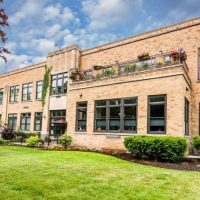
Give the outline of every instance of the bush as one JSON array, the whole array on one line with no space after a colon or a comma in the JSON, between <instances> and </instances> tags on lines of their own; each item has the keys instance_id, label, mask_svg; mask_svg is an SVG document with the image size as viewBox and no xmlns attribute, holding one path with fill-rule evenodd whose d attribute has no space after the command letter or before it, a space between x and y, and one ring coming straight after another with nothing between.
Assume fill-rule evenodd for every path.
<instances>
[{"instance_id":1,"label":"bush","mask_svg":"<svg viewBox=\"0 0 200 200\"><path fill-rule=\"evenodd\" d=\"M5 128L1 134L3 139L6 140L11 140L15 138L15 134L16 134L13 130L6 128Z\"/></svg>"},{"instance_id":2,"label":"bush","mask_svg":"<svg viewBox=\"0 0 200 200\"><path fill-rule=\"evenodd\" d=\"M176 137L168 136L132 136L130 137L126 137L124 141L124 145L133 156L137 158L161 161L177 162L182 160L186 151L187 147L187 143L185 138Z\"/></svg>"},{"instance_id":3,"label":"bush","mask_svg":"<svg viewBox=\"0 0 200 200\"><path fill-rule=\"evenodd\" d=\"M39 141L39 137L37 136L32 136L27 139L26 140L25 144L26 142L26 146L32 147L37 146Z\"/></svg>"},{"instance_id":4,"label":"bush","mask_svg":"<svg viewBox=\"0 0 200 200\"><path fill-rule=\"evenodd\" d=\"M72 140L72 138L71 137L66 135L63 135L59 137L59 142L64 148L65 146L65 150L70 144L71 146Z\"/></svg>"},{"instance_id":5,"label":"bush","mask_svg":"<svg viewBox=\"0 0 200 200\"><path fill-rule=\"evenodd\" d=\"M197 136L192 139L192 144L195 149L200 150L200 136Z\"/></svg>"},{"instance_id":6,"label":"bush","mask_svg":"<svg viewBox=\"0 0 200 200\"><path fill-rule=\"evenodd\" d=\"M0 138L0 145L8 145L10 142L10 140L5 140Z\"/></svg>"}]
</instances>

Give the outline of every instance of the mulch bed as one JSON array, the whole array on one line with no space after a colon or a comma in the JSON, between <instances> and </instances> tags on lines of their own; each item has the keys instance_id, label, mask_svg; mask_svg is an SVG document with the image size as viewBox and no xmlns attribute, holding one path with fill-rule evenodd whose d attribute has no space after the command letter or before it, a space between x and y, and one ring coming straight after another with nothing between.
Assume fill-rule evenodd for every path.
<instances>
[{"instance_id":1,"label":"mulch bed","mask_svg":"<svg viewBox=\"0 0 200 200\"><path fill-rule=\"evenodd\" d=\"M185 158L182 162L178 163L173 163L161 162L145 160L141 160L133 158L130 154L124 154L120 155L116 155L117 158L131 162L135 163L144 164L142 165L147 165L155 167L170 169L186 171L195 171L200 172L200 159L195 159Z\"/></svg>"}]
</instances>

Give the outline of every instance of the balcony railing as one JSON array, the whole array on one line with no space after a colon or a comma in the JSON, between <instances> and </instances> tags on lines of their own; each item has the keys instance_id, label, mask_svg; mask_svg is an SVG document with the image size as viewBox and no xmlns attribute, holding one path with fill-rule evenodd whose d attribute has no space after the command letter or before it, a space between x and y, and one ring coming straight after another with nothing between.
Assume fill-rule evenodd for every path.
<instances>
[{"instance_id":1,"label":"balcony railing","mask_svg":"<svg viewBox=\"0 0 200 200\"><path fill-rule=\"evenodd\" d=\"M186 60L187 56L183 50L180 51L170 52L169 52L151 56L145 56L139 59L133 60L128 61L119 63L117 62L114 64L105 66L97 65L93 66L93 69L90 69L81 73L79 71L79 79L74 81L100 79L113 76L127 74L142 72L163 68L175 65L178 65L182 63Z\"/></svg>"}]
</instances>

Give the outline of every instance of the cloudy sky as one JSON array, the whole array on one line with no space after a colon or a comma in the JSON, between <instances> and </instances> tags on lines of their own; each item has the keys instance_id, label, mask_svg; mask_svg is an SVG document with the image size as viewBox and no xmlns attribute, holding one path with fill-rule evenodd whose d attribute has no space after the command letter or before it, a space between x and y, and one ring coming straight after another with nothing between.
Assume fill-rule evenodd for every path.
<instances>
[{"instance_id":1,"label":"cloudy sky","mask_svg":"<svg viewBox=\"0 0 200 200\"><path fill-rule=\"evenodd\" d=\"M4 8L9 16L9 27L6 28L8 40L6 46L11 51L11 55L7 56L9 62L5 63L0 59L0 73L12 70L13 69L44 61L46 56L49 52L69 45L76 44L80 45L83 49L92 47L147 31L196 17L200 16L200 0L114 0L5 0L4 4L0 6Z\"/></svg>"}]
</instances>

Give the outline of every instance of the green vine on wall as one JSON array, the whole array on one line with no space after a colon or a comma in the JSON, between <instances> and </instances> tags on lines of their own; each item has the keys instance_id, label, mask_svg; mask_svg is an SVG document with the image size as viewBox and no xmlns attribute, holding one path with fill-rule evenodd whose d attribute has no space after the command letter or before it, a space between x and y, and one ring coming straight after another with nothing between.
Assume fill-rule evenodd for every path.
<instances>
[{"instance_id":1,"label":"green vine on wall","mask_svg":"<svg viewBox=\"0 0 200 200\"><path fill-rule=\"evenodd\" d=\"M48 91L50 79L50 73L52 69L52 67L49 67L45 66L45 72L43 81L42 94L42 106L43 108L46 102L46 96Z\"/></svg>"}]
</instances>

